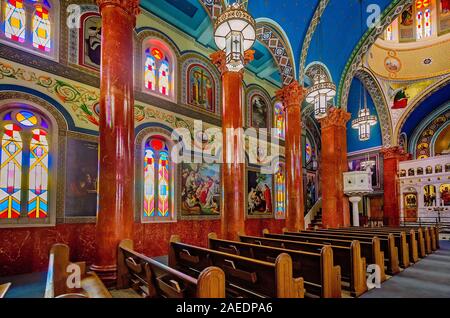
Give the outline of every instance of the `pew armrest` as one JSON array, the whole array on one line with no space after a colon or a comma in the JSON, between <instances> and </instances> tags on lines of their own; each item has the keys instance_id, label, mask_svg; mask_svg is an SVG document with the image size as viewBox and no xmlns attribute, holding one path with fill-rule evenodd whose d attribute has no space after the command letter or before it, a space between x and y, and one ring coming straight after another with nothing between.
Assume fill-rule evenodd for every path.
<instances>
[{"instance_id":1,"label":"pew armrest","mask_svg":"<svg viewBox=\"0 0 450 318\"><path fill-rule=\"evenodd\" d=\"M293 298L304 298L305 292L304 284L304 280L301 276L300 278L294 278L293 281Z\"/></svg>"},{"instance_id":2,"label":"pew armrest","mask_svg":"<svg viewBox=\"0 0 450 318\"><path fill-rule=\"evenodd\" d=\"M112 296L108 290L104 285L103 283L97 275L96 273L92 272L88 272L85 278L81 280L81 287L83 290L83 294L85 294L90 298L112 298Z\"/></svg>"},{"instance_id":3,"label":"pew armrest","mask_svg":"<svg viewBox=\"0 0 450 318\"><path fill-rule=\"evenodd\" d=\"M338 265L333 267L333 273L332 278L333 276L332 289L332 297L335 298L340 298L342 297L341 286L341 267Z\"/></svg>"}]
</instances>

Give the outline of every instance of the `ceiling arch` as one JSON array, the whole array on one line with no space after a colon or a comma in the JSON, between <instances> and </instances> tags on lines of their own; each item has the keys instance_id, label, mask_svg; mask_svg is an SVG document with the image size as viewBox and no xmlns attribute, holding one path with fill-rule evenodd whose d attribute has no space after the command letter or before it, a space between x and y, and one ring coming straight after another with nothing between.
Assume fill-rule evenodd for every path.
<instances>
[{"instance_id":1,"label":"ceiling arch","mask_svg":"<svg viewBox=\"0 0 450 318\"><path fill-rule=\"evenodd\" d=\"M412 4L412 0L393 0L391 4L382 12L378 26L369 28L362 37L356 46L347 62L341 77L337 97L337 105L345 110L347 109L348 96L353 77L358 70L364 56L382 33L388 25L390 25L408 6Z\"/></svg>"}]
</instances>

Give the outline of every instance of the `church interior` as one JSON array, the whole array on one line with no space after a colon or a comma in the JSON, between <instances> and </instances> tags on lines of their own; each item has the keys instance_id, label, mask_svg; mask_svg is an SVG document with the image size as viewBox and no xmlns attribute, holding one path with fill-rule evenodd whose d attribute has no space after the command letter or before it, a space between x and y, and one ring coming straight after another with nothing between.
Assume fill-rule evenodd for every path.
<instances>
[{"instance_id":1,"label":"church interior","mask_svg":"<svg viewBox=\"0 0 450 318\"><path fill-rule=\"evenodd\" d=\"M0 298L363 298L450 297L450 0L0 0Z\"/></svg>"}]
</instances>

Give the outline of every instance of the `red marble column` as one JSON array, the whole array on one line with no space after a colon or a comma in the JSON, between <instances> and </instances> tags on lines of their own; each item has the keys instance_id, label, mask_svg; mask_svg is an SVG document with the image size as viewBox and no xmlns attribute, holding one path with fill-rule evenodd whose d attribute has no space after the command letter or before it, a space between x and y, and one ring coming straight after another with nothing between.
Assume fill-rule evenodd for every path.
<instances>
[{"instance_id":1,"label":"red marble column","mask_svg":"<svg viewBox=\"0 0 450 318\"><path fill-rule=\"evenodd\" d=\"M102 44L100 102L100 115L99 184L99 209L97 217L96 234L96 255L94 263L91 268L109 285L114 284L117 276L117 246L121 239L132 238L134 215L134 112L133 79L133 33L136 16L139 12L139 0L98 0L102 21Z\"/></svg>"},{"instance_id":2,"label":"red marble column","mask_svg":"<svg viewBox=\"0 0 450 318\"><path fill-rule=\"evenodd\" d=\"M301 140L302 136L301 109L301 104L304 98L304 90L297 81L293 81L290 85L285 87L277 92L277 96L282 102L284 106L286 115L286 136L285 140L286 176L286 227L293 232L305 229L304 220L304 206L302 160L302 147Z\"/></svg>"},{"instance_id":3,"label":"red marble column","mask_svg":"<svg viewBox=\"0 0 450 318\"><path fill-rule=\"evenodd\" d=\"M350 114L339 108L331 108L328 113L328 116L320 120L322 133L321 140L322 138L321 163L322 167L321 171L322 175L321 179L322 185L322 223L325 228L348 226L350 221L348 198L344 195L343 178L343 173L347 171L347 158L346 123L351 118Z\"/></svg>"},{"instance_id":4,"label":"red marble column","mask_svg":"<svg viewBox=\"0 0 450 318\"><path fill-rule=\"evenodd\" d=\"M246 197L244 189L245 171L245 158L244 153L245 147L243 134L233 134L233 138L227 138L227 132L229 129L240 130L244 128L243 117L243 69L239 72L231 72L226 67L224 51L219 51L211 55L212 62L219 68L222 75L222 125L223 143L222 150L223 154L222 177L223 198L221 228L222 237L226 239L234 240L238 239L238 234L245 234L245 203ZM250 62L253 58L254 51L248 50L245 55L246 63Z\"/></svg>"},{"instance_id":5,"label":"red marble column","mask_svg":"<svg viewBox=\"0 0 450 318\"><path fill-rule=\"evenodd\" d=\"M384 201L384 205L383 209L384 215L385 225L390 226L400 226L400 187L398 174L399 170L399 162L408 159L408 154L405 153L401 147L395 146L397 147L386 148L381 151L384 159L383 164Z\"/></svg>"}]
</instances>

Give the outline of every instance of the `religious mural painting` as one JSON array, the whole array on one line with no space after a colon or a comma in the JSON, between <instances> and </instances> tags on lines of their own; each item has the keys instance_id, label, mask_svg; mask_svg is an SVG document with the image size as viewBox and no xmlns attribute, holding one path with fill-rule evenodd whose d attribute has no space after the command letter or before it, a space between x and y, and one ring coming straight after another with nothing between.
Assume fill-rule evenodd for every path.
<instances>
[{"instance_id":1,"label":"religious mural painting","mask_svg":"<svg viewBox=\"0 0 450 318\"><path fill-rule=\"evenodd\" d=\"M216 108L215 89L216 84L214 79L210 72L204 67L200 65L193 65L189 67L188 74L188 104L192 106L200 107L200 108L208 111L214 113Z\"/></svg>"},{"instance_id":2,"label":"religious mural painting","mask_svg":"<svg viewBox=\"0 0 450 318\"><path fill-rule=\"evenodd\" d=\"M101 18L99 14L93 13L89 13L82 17L83 25L80 38L81 38L80 60L80 64L89 67L93 68L98 70L100 68L101 56Z\"/></svg>"},{"instance_id":3,"label":"religious mural painting","mask_svg":"<svg viewBox=\"0 0 450 318\"><path fill-rule=\"evenodd\" d=\"M441 205L446 206L450 206L450 184L446 183L448 184L442 184L440 187L440 189Z\"/></svg>"},{"instance_id":4,"label":"religious mural painting","mask_svg":"<svg viewBox=\"0 0 450 318\"><path fill-rule=\"evenodd\" d=\"M273 208L273 174L264 174L252 169L248 169L247 176L247 193L248 197L247 204L247 214L248 218L272 218L274 213Z\"/></svg>"},{"instance_id":5,"label":"religious mural painting","mask_svg":"<svg viewBox=\"0 0 450 318\"><path fill-rule=\"evenodd\" d=\"M181 166L181 184L181 219L212 219L220 217L221 196L220 185L220 175L221 173L219 164L209 164L203 163L199 164L193 163L183 163Z\"/></svg>"},{"instance_id":6,"label":"religious mural painting","mask_svg":"<svg viewBox=\"0 0 450 318\"><path fill-rule=\"evenodd\" d=\"M416 222L417 220L418 202L417 193L415 192L411 192L409 193L405 193L404 196L404 208L405 214L404 212L405 221L408 222Z\"/></svg>"},{"instance_id":7,"label":"religious mural painting","mask_svg":"<svg viewBox=\"0 0 450 318\"><path fill-rule=\"evenodd\" d=\"M269 119L270 109L270 103L261 91L255 90L249 94L248 102L249 122L249 126L256 128L269 128L271 127Z\"/></svg>"},{"instance_id":8,"label":"religious mural painting","mask_svg":"<svg viewBox=\"0 0 450 318\"><path fill-rule=\"evenodd\" d=\"M81 139L69 138L67 142L67 150L66 165L67 169L66 174L65 217L95 217L97 213L98 185L98 143Z\"/></svg>"},{"instance_id":9,"label":"religious mural painting","mask_svg":"<svg viewBox=\"0 0 450 318\"><path fill-rule=\"evenodd\" d=\"M425 185L423 189L424 197L423 196L424 201L424 205L425 207L429 207L436 206L437 201L436 200L436 187L433 185Z\"/></svg>"},{"instance_id":10,"label":"religious mural painting","mask_svg":"<svg viewBox=\"0 0 450 318\"><path fill-rule=\"evenodd\" d=\"M314 173L308 172L306 175L306 179L304 183L305 185L304 189L305 193L305 199L306 211L308 211L313 207L317 200L317 193L316 178L316 174Z\"/></svg>"},{"instance_id":11,"label":"religious mural painting","mask_svg":"<svg viewBox=\"0 0 450 318\"><path fill-rule=\"evenodd\" d=\"M450 120L450 111L447 111L433 120L429 125L424 128L422 132L419 136L415 145L415 155L417 159L425 159L430 157L434 155L445 155L450 153L450 142L448 141L442 140L442 138L437 138L435 141L435 136L440 132L441 128L446 126ZM443 136L445 140L445 136L441 133L439 137ZM444 145L440 147L435 147L440 144Z\"/></svg>"}]
</instances>

